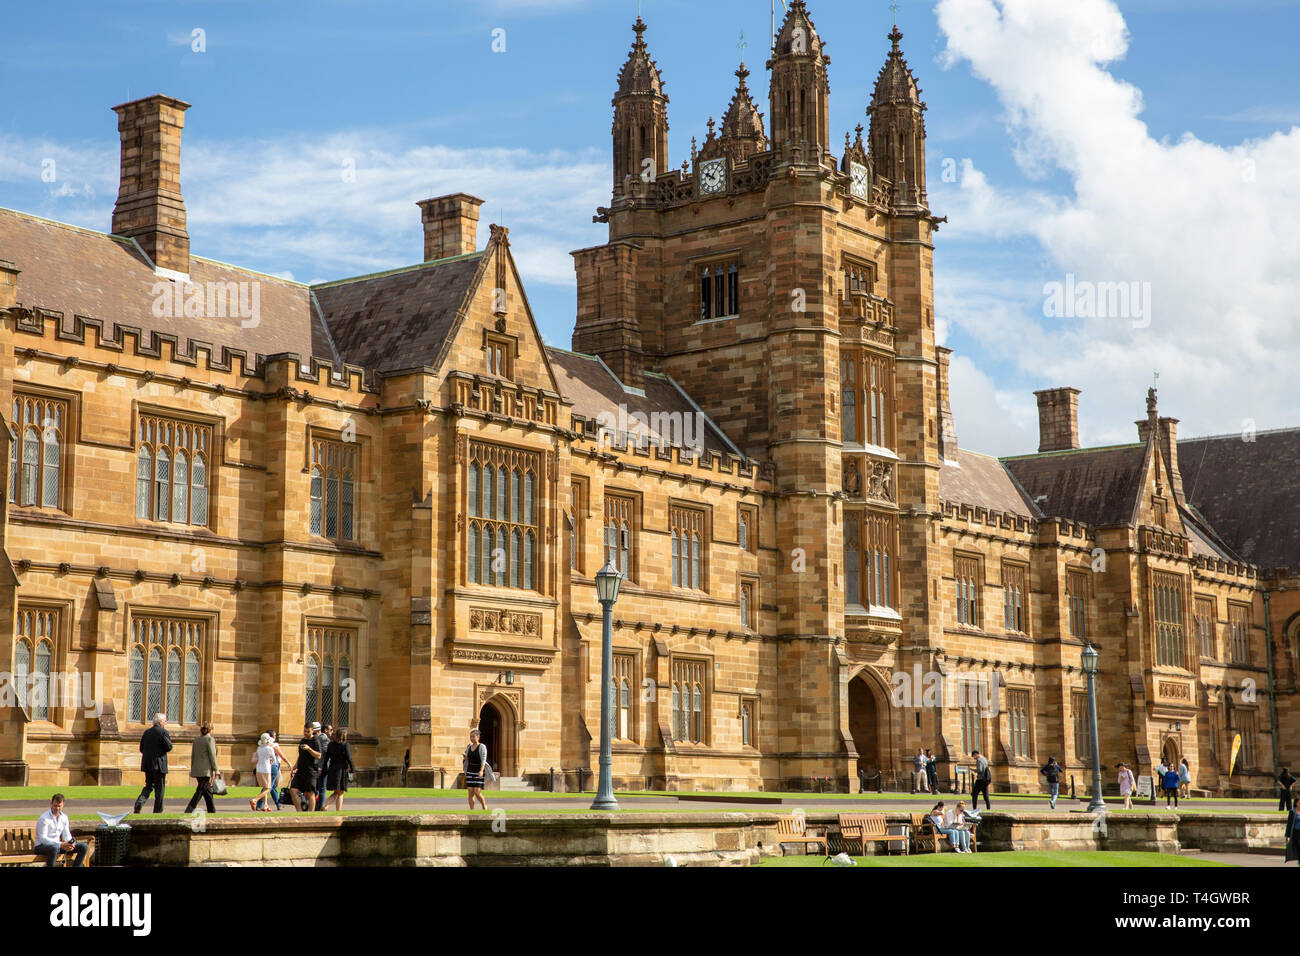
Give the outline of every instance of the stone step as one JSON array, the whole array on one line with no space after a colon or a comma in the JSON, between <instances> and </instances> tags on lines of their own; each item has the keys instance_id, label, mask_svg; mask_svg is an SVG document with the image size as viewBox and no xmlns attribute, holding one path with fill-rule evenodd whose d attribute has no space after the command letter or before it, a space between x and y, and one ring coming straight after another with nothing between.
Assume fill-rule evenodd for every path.
<instances>
[{"instance_id":1,"label":"stone step","mask_svg":"<svg viewBox=\"0 0 1300 956\"><path fill-rule=\"evenodd\" d=\"M535 788L521 777L518 776L510 777L499 776L495 783L495 789L506 791L533 791Z\"/></svg>"}]
</instances>

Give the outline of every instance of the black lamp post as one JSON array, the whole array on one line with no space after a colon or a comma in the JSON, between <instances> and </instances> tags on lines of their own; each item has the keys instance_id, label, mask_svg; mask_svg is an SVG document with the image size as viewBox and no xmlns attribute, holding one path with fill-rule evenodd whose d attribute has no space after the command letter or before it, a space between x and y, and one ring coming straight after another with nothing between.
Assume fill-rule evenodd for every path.
<instances>
[{"instance_id":1,"label":"black lamp post","mask_svg":"<svg viewBox=\"0 0 1300 956\"><path fill-rule=\"evenodd\" d=\"M591 809L602 811L618 810L619 806L612 789L611 685L612 677L612 608L617 599L623 575L611 563L607 563L596 575L597 598L602 607L602 679L601 702L601 745L599 759L599 779L597 793Z\"/></svg>"},{"instance_id":2,"label":"black lamp post","mask_svg":"<svg viewBox=\"0 0 1300 956\"><path fill-rule=\"evenodd\" d=\"M1088 807L1088 811L1104 812L1107 808L1102 796L1102 782L1100 762L1095 680L1099 657L1098 653L1089 642L1081 653L1082 667L1087 676L1089 711L1089 727L1092 755L1092 799Z\"/></svg>"}]
</instances>

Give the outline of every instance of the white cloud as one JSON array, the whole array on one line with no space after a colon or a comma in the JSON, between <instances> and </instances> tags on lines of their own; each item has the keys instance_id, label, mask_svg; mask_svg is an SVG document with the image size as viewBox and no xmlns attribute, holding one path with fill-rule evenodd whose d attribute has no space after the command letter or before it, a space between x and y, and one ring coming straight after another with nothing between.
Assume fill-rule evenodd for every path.
<instances>
[{"instance_id":1,"label":"white cloud","mask_svg":"<svg viewBox=\"0 0 1300 956\"><path fill-rule=\"evenodd\" d=\"M384 130L360 129L317 137L297 136L275 140L217 139L212 131L187 130L182 155L182 184L194 254L278 275L292 265L302 273L341 278L419 262L423 252L418 200L463 191L484 199L479 228L479 247L486 243L490 222L510 226L512 245L526 283L572 285L574 273L570 251L601 240L593 236L590 215L608 196L608 168L604 154L595 150L576 152L414 145ZM118 161L116 144L63 146L45 140L0 139L0 181L19 184L39 201L15 204L37 214L104 231L109 228L117 187ZM41 182L42 160L53 157L59 178L47 184Z\"/></svg>"},{"instance_id":2,"label":"white cloud","mask_svg":"<svg viewBox=\"0 0 1300 956\"><path fill-rule=\"evenodd\" d=\"M1086 441L1132 441L1152 369L1160 369L1161 413L1181 418L1183 434L1238 431L1242 418L1255 418L1262 427L1300 424L1293 377L1299 364L1300 236L1293 224L1300 219L1300 128L1225 147L1187 134L1173 142L1154 139L1141 119L1142 94L1106 69L1127 51L1127 28L1113 0L1044 3L1039 0L940 0L937 9L949 66L964 66L995 89L1027 181L1050 169L1066 173L1071 192L1055 194L1029 181L994 187L971 165L957 186L936 189L935 205L952 218L943 235L974 244L1017 239L1035 244L1043 261L1023 263L1012 283L955 275L968 297L938 288L944 317L951 327L1018 368L1037 387L1068 384L1082 389L1081 425ZM1049 319L1042 312L1044 273L1048 280L1137 281L1151 283L1152 311L1148 328L1115 318ZM968 447L1005 453L1026 450L995 439L996 428L971 427L967 411L956 407L959 433ZM990 389L967 371L967 389L953 389L983 410ZM973 433L992 442L983 448L968 439Z\"/></svg>"}]
</instances>

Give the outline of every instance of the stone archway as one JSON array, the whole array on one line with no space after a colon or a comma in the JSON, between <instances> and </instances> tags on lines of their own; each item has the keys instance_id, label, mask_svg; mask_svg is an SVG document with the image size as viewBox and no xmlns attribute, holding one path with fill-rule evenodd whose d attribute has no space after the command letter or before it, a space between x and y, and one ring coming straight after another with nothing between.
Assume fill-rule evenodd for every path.
<instances>
[{"instance_id":1,"label":"stone archway","mask_svg":"<svg viewBox=\"0 0 1300 956\"><path fill-rule=\"evenodd\" d=\"M1162 745L1161 756L1167 767L1178 768L1182 753L1181 746L1179 740L1173 736L1166 737Z\"/></svg>"},{"instance_id":2,"label":"stone archway","mask_svg":"<svg viewBox=\"0 0 1300 956\"><path fill-rule=\"evenodd\" d=\"M870 774L880 769L880 754L879 725L874 697L864 678L860 674L849 681L849 731L857 751L859 768Z\"/></svg>"},{"instance_id":3,"label":"stone archway","mask_svg":"<svg viewBox=\"0 0 1300 956\"><path fill-rule=\"evenodd\" d=\"M517 775L516 760L517 724L513 708L504 697L497 695L485 702L480 710L478 726L482 742L487 746L489 763L498 776L513 776Z\"/></svg>"},{"instance_id":4,"label":"stone archway","mask_svg":"<svg viewBox=\"0 0 1300 956\"><path fill-rule=\"evenodd\" d=\"M894 750L891 737L891 713L888 696L868 667L862 667L848 681L848 730L858 754L857 768L870 775L879 771L883 773L887 784L893 771Z\"/></svg>"}]
</instances>

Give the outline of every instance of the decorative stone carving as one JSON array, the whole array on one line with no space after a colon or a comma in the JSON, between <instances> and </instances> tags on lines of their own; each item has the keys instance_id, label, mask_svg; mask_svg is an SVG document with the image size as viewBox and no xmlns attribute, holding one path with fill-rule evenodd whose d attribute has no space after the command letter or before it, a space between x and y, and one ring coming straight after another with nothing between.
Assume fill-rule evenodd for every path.
<instances>
[{"instance_id":1,"label":"decorative stone carving","mask_svg":"<svg viewBox=\"0 0 1300 956\"><path fill-rule=\"evenodd\" d=\"M859 497L861 492L861 478L858 469L857 460L851 459L845 464L843 480L843 490L852 497Z\"/></svg>"},{"instance_id":2,"label":"decorative stone carving","mask_svg":"<svg viewBox=\"0 0 1300 956\"><path fill-rule=\"evenodd\" d=\"M893 484L893 467L889 462L875 461L869 461L868 468L865 497L872 499L891 503L895 501L895 496Z\"/></svg>"},{"instance_id":3,"label":"decorative stone carving","mask_svg":"<svg viewBox=\"0 0 1300 956\"><path fill-rule=\"evenodd\" d=\"M469 623L470 630L530 637L540 637L542 629L541 615L522 613L504 609L471 608Z\"/></svg>"},{"instance_id":4,"label":"decorative stone carving","mask_svg":"<svg viewBox=\"0 0 1300 956\"><path fill-rule=\"evenodd\" d=\"M451 650L451 658L453 662L483 662L497 664L514 664L523 666L546 667L553 661L553 655L466 648L453 644Z\"/></svg>"}]
</instances>

